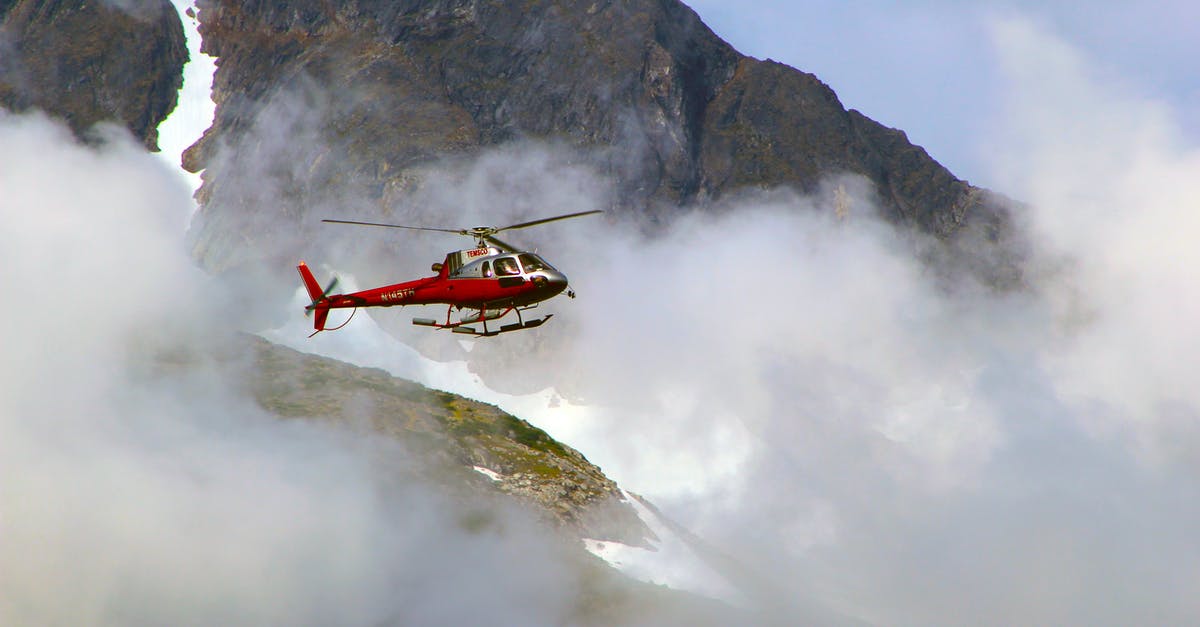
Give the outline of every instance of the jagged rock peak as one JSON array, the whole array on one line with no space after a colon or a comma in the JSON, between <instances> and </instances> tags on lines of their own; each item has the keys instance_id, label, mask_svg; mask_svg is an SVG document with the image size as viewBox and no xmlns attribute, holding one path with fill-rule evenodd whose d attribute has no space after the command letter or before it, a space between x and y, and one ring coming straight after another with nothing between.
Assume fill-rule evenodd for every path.
<instances>
[{"instance_id":1,"label":"jagged rock peak","mask_svg":"<svg viewBox=\"0 0 1200 627\"><path fill-rule=\"evenodd\" d=\"M312 208L337 199L366 196L382 207L402 204L421 177L417 169L521 138L566 142L612 184L611 207L666 218L676 207L706 204L747 191L784 187L812 193L832 176L857 175L869 181L887 219L948 239L973 221L985 224L991 238L1004 227L999 199L956 178L904 135L843 106L832 89L814 76L782 64L743 56L714 34L689 7L675 0L586 1L532 0L518 4L461 0L350 0L343 2L202 0L198 4L205 51L220 57L213 93L218 105L213 126L184 158L189 170L207 169L195 233L197 254L209 268L229 267L221 241L232 234L265 247L281 246L271 254L294 255L286 237L277 237L279 224L302 224ZM260 119L285 120L299 118L276 139L255 131ZM312 105L300 113L278 105L280 94L298 95ZM264 179L285 192L286 202L264 196ZM274 235L260 239L253 230L262 223L273 224Z\"/></svg>"},{"instance_id":2,"label":"jagged rock peak","mask_svg":"<svg viewBox=\"0 0 1200 627\"><path fill-rule=\"evenodd\" d=\"M182 23L169 0L10 0L0 2L0 106L18 111L35 108L65 119L76 134L83 137L96 122L111 121L126 127L149 148L157 151L158 126L175 107L182 80L182 68L188 57Z\"/></svg>"}]
</instances>

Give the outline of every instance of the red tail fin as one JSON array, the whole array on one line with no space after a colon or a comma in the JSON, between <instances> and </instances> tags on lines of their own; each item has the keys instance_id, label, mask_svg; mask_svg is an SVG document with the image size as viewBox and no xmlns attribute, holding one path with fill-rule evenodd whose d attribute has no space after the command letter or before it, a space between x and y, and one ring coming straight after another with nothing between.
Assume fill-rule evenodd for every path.
<instances>
[{"instance_id":1,"label":"red tail fin","mask_svg":"<svg viewBox=\"0 0 1200 627\"><path fill-rule=\"evenodd\" d=\"M324 330L329 310L328 305L324 302L325 296L319 284L305 262L301 261L297 267L309 295L313 303L306 308L306 313L315 312L314 321L314 334Z\"/></svg>"},{"instance_id":2,"label":"red tail fin","mask_svg":"<svg viewBox=\"0 0 1200 627\"><path fill-rule=\"evenodd\" d=\"M314 303L323 297L322 291L319 284L305 262L301 261L297 267L300 274L311 299Z\"/></svg>"}]
</instances>

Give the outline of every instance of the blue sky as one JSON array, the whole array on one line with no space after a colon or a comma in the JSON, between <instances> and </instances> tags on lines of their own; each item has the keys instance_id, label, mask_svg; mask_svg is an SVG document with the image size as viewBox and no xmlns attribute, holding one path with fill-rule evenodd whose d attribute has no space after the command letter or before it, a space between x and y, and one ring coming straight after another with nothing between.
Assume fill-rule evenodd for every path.
<instances>
[{"instance_id":1,"label":"blue sky","mask_svg":"<svg viewBox=\"0 0 1200 627\"><path fill-rule=\"evenodd\" d=\"M988 131L997 123L1008 82L997 55L1003 45L993 26L1001 20L1023 19L1077 51L1096 81L1118 84L1139 98L1164 103L1175 117L1184 141L1194 146L1200 138L1200 13L1200 3L1187 0L1168 0L1138 3L1107 0L1084 2L1039 2L1032 0L989 0L975 3L946 0L889 1L885 0L758 0L734 3L726 0L692 0L689 4L715 32L744 54L776 60L814 74L834 89L845 107L857 109L879 122L902 130L961 178L989 187L998 183L989 161Z\"/></svg>"}]
</instances>

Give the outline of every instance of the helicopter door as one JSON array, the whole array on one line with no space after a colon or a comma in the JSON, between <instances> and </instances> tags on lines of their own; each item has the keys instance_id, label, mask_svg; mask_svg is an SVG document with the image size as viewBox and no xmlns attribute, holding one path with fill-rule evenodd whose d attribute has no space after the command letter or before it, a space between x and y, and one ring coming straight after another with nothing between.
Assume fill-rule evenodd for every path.
<instances>
[{"instance_id":1,"label":"helicopter door","mask_svg":"<svg viewBox=\"0 0 1200 627\"><path fill-rule=\"evenodd\" d=\"M524 278L519 275L521 271L516 259L512 257L503 257L494 260L495 273L499 277L498 281L499 287L514 287L524 284Z\"/></svg>"}]
</instances>

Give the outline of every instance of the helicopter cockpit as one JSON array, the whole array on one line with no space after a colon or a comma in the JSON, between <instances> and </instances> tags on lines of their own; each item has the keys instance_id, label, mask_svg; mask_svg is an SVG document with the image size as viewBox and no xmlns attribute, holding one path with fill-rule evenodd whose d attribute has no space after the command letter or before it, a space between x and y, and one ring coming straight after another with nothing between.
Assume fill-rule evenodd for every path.
<instances>
[{"instance_id":1,"label":"helicopter cockpit","mask_svg":"<svg viewBox=\"0 0 1200 627\"><path fill-rule=\"evenodd\" d=\"M536 254L525 252L520 253L501 254L494 256L489 256L462 264L458 269L449 273L449 278L453 279L466 278L487 278L513 276L529 276L535 273L557 272L553 268Z\"/></svg>"}]
</instances>

